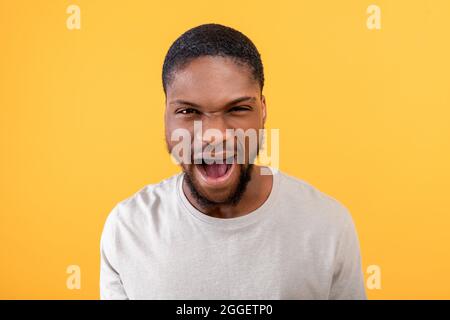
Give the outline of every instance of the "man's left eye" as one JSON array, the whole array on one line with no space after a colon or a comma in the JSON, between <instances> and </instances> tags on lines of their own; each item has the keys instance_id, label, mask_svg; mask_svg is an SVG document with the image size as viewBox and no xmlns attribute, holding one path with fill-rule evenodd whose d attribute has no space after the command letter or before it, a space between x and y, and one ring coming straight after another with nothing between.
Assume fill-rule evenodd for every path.
<instances>
[{"instance_id":1,"label":"man's left eye","mask_svg":"<svg viewBox=\"0 0 450 320\"><path fill-rule=\"evenodd\" d=\"M247 111L250 109L247 107L241 106L237 106L232 108L228 111L234 112L238 112Z\"/></svg>"}]
</instances>

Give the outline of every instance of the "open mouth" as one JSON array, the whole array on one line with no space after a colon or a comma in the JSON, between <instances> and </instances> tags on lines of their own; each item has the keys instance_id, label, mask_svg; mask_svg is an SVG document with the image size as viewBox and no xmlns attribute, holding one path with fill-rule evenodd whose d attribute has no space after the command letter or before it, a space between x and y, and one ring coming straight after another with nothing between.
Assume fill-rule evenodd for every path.
<instances>
[{"instance_id":1,"label":"open mouth","mask_svg":"<svg viewBox=\"0 0 450 320\"><path fill-rule=\"evenodd\" d=\"M206 176L214 179L222 177L226 174L231 167L233 165L229 164L208 164L204 163L200 165L199 165L204 172Z\"/></svg>"},{"instance_id":2,"label":"open mouth","mask_svg":"<svg viewBox=\"0 0 450 320\"><path fill-rule=\"evenodd\" d=\"M211 163L209 164L204 161L200 164L195 165L204 180L210 184L214 184L226 181L230 177L236 162L230 160L226 161L224 159L223 163Z\"/></svg>"}]
</instances>

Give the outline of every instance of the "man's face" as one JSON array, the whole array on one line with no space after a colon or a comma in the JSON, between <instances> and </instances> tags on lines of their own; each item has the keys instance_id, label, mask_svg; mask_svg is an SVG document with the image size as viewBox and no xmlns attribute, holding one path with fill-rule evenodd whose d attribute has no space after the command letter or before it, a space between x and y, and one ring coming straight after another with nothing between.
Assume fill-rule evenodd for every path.
<instances>
[{"instance_id":1,"label":"man's face","mask_svg":"<svg viewBox=\"0 0 450 320\"><path fill-rule=\"evenodd\" d=\"M235 136L225 130L230 129L256 130L259 142L259 130L264 127L266 112L265 100L261 93L260 85L253 77L248 66L234 61L229 58L223 57L204 56L194 59L180 69L176 70L173 79L169 84L166 91L165 132L167 146L170 152L179 141L171 141L172 132L177 129L184 129L190 132L191 142L191 163L182 163L181 167L186 174L186 179L191 191L203 205L234 204L239 200L250 178L251 168L250 162L260 145L250 145L248 140L244 143L245 155L245 163L238 164L235 157L231 164L229 159L223 164L194 164L194 157L200 157L205 154L201 150L213 146L221 144L224 154L222 159L226 158L227 141L234 140L234 151L237 152L239 144ZM222 138L220 141L205 134L210 129L220 130ZM194 149L194 138L201 142L200 153ZM202 125L201 132L194 129L194 121ZM215 159L222 155L213 153Z\"/></svg>"}]
</instances>

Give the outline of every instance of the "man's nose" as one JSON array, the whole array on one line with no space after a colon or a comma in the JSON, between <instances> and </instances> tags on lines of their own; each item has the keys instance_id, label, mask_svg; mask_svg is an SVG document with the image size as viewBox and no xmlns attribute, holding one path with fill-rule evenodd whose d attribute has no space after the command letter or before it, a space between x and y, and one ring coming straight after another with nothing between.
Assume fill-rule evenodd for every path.
<instances>
[{"instance_id":1,"label":"man's nose","mask_svg":"<svg viewBox=\"0 0 450 320\"><path fill-rule=\"evenodd\" d=\"M201 129L203 130L197 130L196 134L196 138L201 141L205 144L216 144L221 142L225 142L228 138L229 132L227 132L227 129L231 129L221 115L211 115L201 120L202 124Z\"/></svg>"}]
</instances>

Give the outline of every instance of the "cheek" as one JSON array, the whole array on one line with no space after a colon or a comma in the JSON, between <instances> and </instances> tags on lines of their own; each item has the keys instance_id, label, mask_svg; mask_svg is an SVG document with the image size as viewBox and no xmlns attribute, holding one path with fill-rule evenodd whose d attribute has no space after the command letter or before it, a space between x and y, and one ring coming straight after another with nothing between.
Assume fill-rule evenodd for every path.
<instances>
[{"instance_id":1,"label":"cheek","mask_svg":"<svg viewBox=\"0 0 450 320\"><path fill-rule=\"evenodd\" d=\"M193 125L184 121L181 121L177 119L171 119L170 121L166 121L165 124L165 134L166 140L170 140L172 136L175 138L182 136L184 136L183 137L188 135L192 137Z\"/></svg>"},{"instance_id":2,"label":"cheek","mask_svg":"<svg viewBox=\"0 0 450 320\"><path fill-rule=\"evenodd\" d=\"M175 146L177 142L171 140L173 130L171 130L168 128L166 128L165 131L165 136L166 144L170 152L174 146Z\"/></svg>"}]
</instances>

